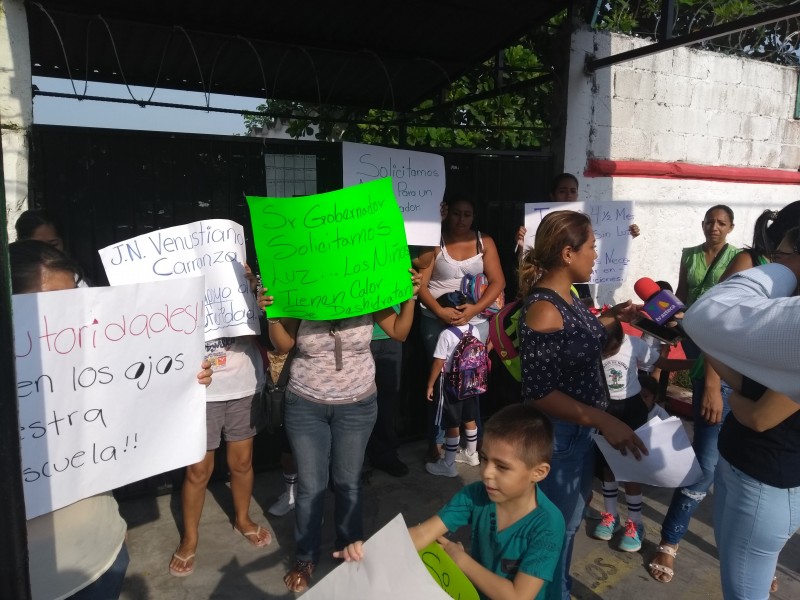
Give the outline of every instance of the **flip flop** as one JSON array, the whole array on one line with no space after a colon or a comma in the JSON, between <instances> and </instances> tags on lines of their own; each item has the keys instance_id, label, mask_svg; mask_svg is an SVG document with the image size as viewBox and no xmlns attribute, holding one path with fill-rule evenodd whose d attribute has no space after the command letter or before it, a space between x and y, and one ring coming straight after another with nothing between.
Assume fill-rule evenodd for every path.
<instances>
[{"instance_id":1,"label":"flip flop","mask_svg":"<svg viewBox=\"0 0 800 600\"><path fill-rule=\"evenodd\" d=\"M180 571L171 566L169 567L169 571L172 576L179 577L185 577L191 575L194 571L194 562L190 569L185 571ZM172 554L172 558L177 560L181 562L184 569L189 561L195 558L195 554L194 553L186 557L182 557L176 552Z\"/></svg>"},{"instance_id":2,"label":"flip flop","mask_svg":"<svg viewBox=\"0 0 800 600\"><path fill-rule=\"evenodd\" d=\"M271 533L266 529L258 525L256 530L246 532L239 530L234 524L233 529L244 537L256 548L262 548L267 546L271 543L272 539ZM260 535L263 530L267 533L266 537L262 540Z\"/></svg>"},{"instance_id":3,"label":"flip flop","mask_svg":"<svg viewBox=\"0 0 800 600\"><path fill-rule=\"evenodd\" d=\"M648 565L648 569L651 570L650 574L653 579L662 583L668 583L674 578L674 571L673 569L657 563L651 562ZM663 545L659 545L656 549L656 554L664 554L670 556L675 559L677 555L677 548L675 547ZM661 580L653 575L652 570L663 574L667 577Z\"/></svg>"}]
</instances>

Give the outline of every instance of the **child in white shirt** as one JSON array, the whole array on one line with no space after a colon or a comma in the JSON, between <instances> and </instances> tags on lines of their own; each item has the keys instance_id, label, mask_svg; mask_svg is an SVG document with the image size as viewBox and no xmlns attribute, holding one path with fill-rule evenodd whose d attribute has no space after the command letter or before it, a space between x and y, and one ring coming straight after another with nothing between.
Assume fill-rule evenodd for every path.
<instances>
[{"instance_id":1,"label":"child in white shirt","mask_svg":"<svg viewBox=\"0 0 800 600\"><path fill-rule=\"evenodd\" d=\"M667 359L661 356L659 351L638 338L624 334L621 323L617 322L608 330L609 336L603 354L603 365L610 396L607 412L621 420L634 430L647 422L649 408L640 395L642 388L638 378L638 370L644 367L653 366L672 371L690 368L694 360ZM609 541L621 527L617 510L618 485L614 476L601 454L599 463L602 467L604 506L600 522L594 529L593 538ZM626 482L624 486L628 511L628 518L625 524L625 532L618 546L622 551L635 552L640 550L644 533L644 526L641 518L642 492L640 483Z\"/></svg>"},{"instance_id":2,"label":"child in white shirt","mask_svg":"<svg viewBox=\"0 0 800 600\"><path fill-rule=\"evenodd\" d=\"M453 330L459 330L463 336L469 333L478 334L469 323L465 325L449 327L441 331L433 355L434 359L429 377L426 395L428 401L434 401L434 389L436 381L441 376L439 391L440 397L441 425L445 430L444 456L434 463L426 463L426 470L431 474L452 477L457 477L456 460L476 467L479 463L477 448L478 434L476 420L480 396L475 396L459 399L445 383L445 374L452 372L454 355L461 338ZM459 425L463 425L467 443L465 451L457 456L460 439Z\"/></svg>"}]
</instances>

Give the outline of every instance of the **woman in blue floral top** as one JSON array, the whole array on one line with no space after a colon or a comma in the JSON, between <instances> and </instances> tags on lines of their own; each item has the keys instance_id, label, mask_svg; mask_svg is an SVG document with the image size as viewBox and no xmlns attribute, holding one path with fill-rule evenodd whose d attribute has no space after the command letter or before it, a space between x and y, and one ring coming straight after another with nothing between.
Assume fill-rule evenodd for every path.
<instances>
[{"instance_id":1,"label":"woman in blue floral top","mask_svg":"<svg viewBox=\"0 0 800 600\"><path fill-rule=\"evenodd\" d=\"M607 336L604 324L611 324L615 319L630 320L639 309L629 302L617 305L597 318L571 292L572 283L589 281L596 260L595 239L590 219L584 214L572 211L556 211L546 215L538 227L534 246L526 251L519 268L520 290L526 299L524 318L520 322L523 400L534 405L549 416L554 426L554 449L550 476L540 484L543 491L562 512L566 525L565 541L559 565L562 582L562 595L565 600L570 598L571 579L569 575L573 538L580 524L586 502L589 497L594 467L594 445L590 434L597 428L610 444L624 454L629 451L637 457L648 450L628 425L605 412L608 396L602 372L601 355Z\"/></svg>"}]
</instances>

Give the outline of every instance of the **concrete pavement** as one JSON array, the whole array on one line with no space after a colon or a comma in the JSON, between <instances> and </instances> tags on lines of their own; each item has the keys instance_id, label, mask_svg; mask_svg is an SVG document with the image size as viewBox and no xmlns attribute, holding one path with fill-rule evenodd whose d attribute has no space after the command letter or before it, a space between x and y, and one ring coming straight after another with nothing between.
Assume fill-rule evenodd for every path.
<instances>
[{"instance_id":1,"label":"concrete pavement","mask_svg":"<svg viewBox=\"0 0 800 600\"><path fill-rule=\"evenodd\" d=\"M168 562L179 541L180 500L177 489L170 495L144 497L120 501L120 509L129 526L129 548L131 559L122 596L124 600L172 600L294 598L281 581L293 556L293 513L281 518L266 516L266 510L284 489L280 469L257 473L251 514L256 522L267 524L273 533L273 543L265 549L256 549L231 528L232 508L229 490L224 482L212 483L207 494L195 571L190 577L174 578L168 572ZM645 487L643 514L646 526L646 539L641 552L628 554L614 550L610 543L589 538L584 529L576 538L572 569L575 582L574 597L579 599L716 600L721 598L718 577L718 564L711 525L712 496L702 504L681 547L675 568L676 576L670 584L657 583L647 574L646 565L658 541L659 528L671 496L671 490ZM381 471L367 472L365 487L365 528L369 536L400 512L410 525L433 515L461 485L479 479L478 468L458 464L459 478L433 477L425 472L422 460L425 448L422 441L403 445L400 449L401 458L410 466L410 473L402 478L394 478ZM795 535L783 551L778 569L779 591L770 597L776 600L800 599L800 536ZM323 557L314 576L316 582L337 565L330 555L333 542L333 496L328 494L323 534ZM596 492L593 502L594 508L602 509L602 496ZM456 537L468 546L468 531L462 530Z\"/></svg>"}]
</instances>

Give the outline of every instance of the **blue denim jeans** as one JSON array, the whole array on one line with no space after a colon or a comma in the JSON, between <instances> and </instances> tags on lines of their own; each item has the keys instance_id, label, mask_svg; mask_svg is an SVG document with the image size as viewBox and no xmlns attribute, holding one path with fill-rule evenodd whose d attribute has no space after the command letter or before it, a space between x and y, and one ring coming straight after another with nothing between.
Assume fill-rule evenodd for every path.
<instances>
[{"instance_id":1,"label":"blue denim jeans","mask_svg":"<svg viewBox=\"0 0 800 600\"><path fill-rule=\"evenodd\" d=\"M768 600L770 586L781 550L800 525L800 487L785 489L776 488L763 483L745 474L729 464L724 458L720 458L715 477L714 514L714 531L719 554L723 596L727 600Z\"/></svg>"},{"instance_id":2,"label":"blue denim jeans","mask_svg":"<svg viewBox=\"0 0 800 600\"><path fill-rule=\"evenodd\" d=\"M284 424L297 466L298 480L295 509L296 559L317 563L319 558L324 502L330 473L332 477L335 497L335 510L336 548L340 549L353 542L364 538L363 529L361 474L367 442L376 420L377 406L375 394L357 403L329 405L311 401L286 390Z\"/></svg>"},{"instance_id":3,"label":"blue denim jeans","mask_svg":"<svg viewBox=\"0 0 800 600\"><path fill-rule=\"evenodd\" d=\"M676 545L681 541L688 529L691 518L714 481L714 475L719 457L718 446L718 438L722 424L729 412L728 398L733 390L722 381L721 392L723 403L722 419L720 423L709 425L701 415L701 406L705 383L704 379L693 380L693 408L694 430L692 445L702 471L702 478L693 484L675 490L661 529L662 540L667 544Z\"/></svg>"},{"instance_id":4,"label":"blue denim jeans","mask_svg":"<svg viewBox=\"0 0 800 600\"><path fill-rule=\"evenodd\" d=\"M554 428L554 448L550 473L538 486L561 512L564 518L566 527L564 543L554 575L554 585L561 585L561 594L564 600L570 600L571 579L569 572L573 548L574 537L582 521L585 506L590 496L594 469L595 447L591 434L593 429L551 418Z\"/></svg>"}]
</instances>

